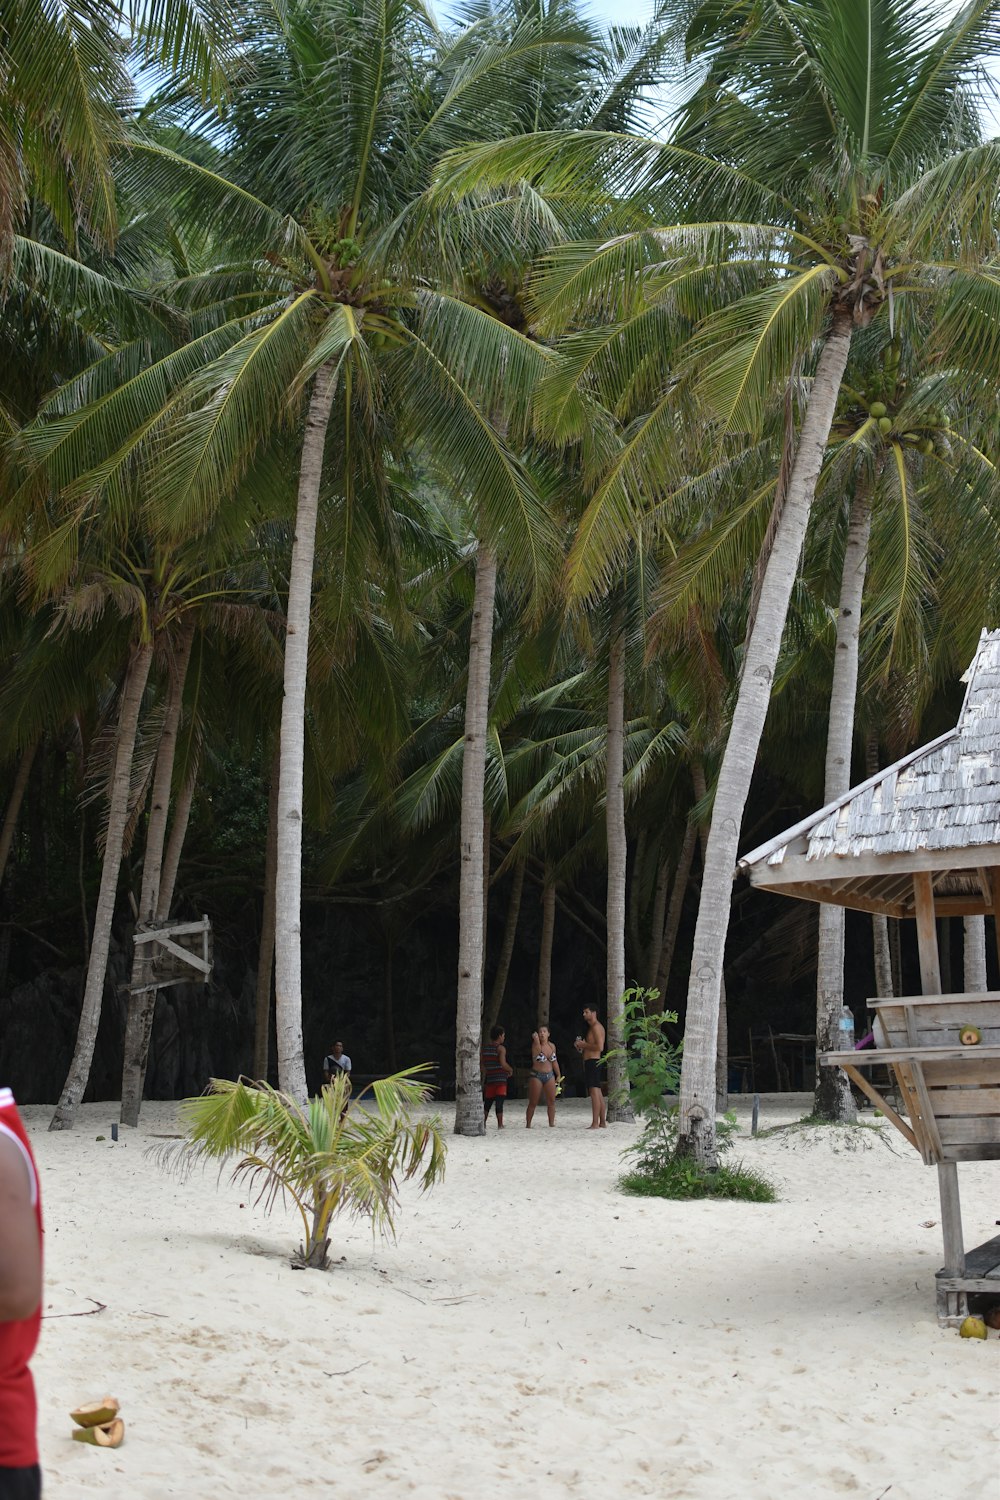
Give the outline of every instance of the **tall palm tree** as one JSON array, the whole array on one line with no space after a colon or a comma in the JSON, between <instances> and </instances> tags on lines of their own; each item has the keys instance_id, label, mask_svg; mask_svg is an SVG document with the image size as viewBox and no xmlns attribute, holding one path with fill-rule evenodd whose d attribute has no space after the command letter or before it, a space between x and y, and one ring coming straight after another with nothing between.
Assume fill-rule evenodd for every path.
<instances>
[{"instance_id":1,"label":"tall palm tree","mask_svg":"<svg viewBox=\"0 0 1000 1500\"><path fill-rule=\"evenodd\" d=\"M298 434L298 498L288 595L277 848L276 987L279 1077L287 1094L305 1097L301 1025L300 901L305 700L316 529L321 503L343 516L343 535L368 541L344 555L350 565L379 551L387 577L396 566L391 461L407 466L418 451L455 493L472 494L524 576L539 570L546 514L523 466L505 445L491 417L512 390L523 403L535 377L519 334L429 287L419 256L400 253L398 223L426 187L430 167L445 146L490 128L505 108L504 81L512 66L510 53L493 45L479 54L475 28L444 39L410 0L304 0L290 8L254 10L245 72L236 80L223 156L212 166L154 140L134 139L122 181L135 202L166 205L191 234L203 233L226 263L181 278L169 295L190 309L190 335L183 348L138 368L98 402L73 412L71 443L79 460L76 487L92 501L138 476L149 507L167 534L187 536L207 523L269 437L276 413Z\"/></svg>"},{"instance_id":2,"label":"tall palm tree","mask_svg":"<svg viewBox=\"0 0 1000 1500\"><path fill-rule=\"evenodd\" d=\"M937 299L939 347L966 370L993 348L983 330L999 301L992 268L1000 144L980 144L975 98L982 64L999 46L997 0L972 0L950 19L902 0L807 0L795 5L746 2L732 7L696 6L686 36L704 75L668 141L590 134L566 143L551 135L455 153L445 175L451 190L530 176L543 191L583 192L602 182L668 209L682 206L690 228L662 228L654 238L667 262L662 304L691 290L690 246L702 262L700 284L724 304L704 321L692 344L688 383L713 416L719 444L758 433L793 367L804 358L811 373L777 530L769 553L714 801L689 986L681 1101L681 1149L710 1164L716 1156L714 1117L716 1030L733 867L796 568L852 342L871 322L905 316L907 301ZM638 497L678 482L662 454L662 433L678 398L669 381L604 485L604 549L591 527L590 549L597 568L626 547ZM638 240L625 237L594 255L586 272L594 298L634 278Z\"/></svg>"}]
</instances>

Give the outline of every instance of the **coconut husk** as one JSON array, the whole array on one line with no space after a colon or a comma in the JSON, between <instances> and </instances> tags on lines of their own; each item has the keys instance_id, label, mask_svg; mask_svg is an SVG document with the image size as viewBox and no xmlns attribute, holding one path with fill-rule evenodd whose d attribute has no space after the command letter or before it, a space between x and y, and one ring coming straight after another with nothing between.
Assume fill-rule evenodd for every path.
<instances>
[{"instance_id":1,"label":"coconut husk","mask_svg":"<svg viewBox=\"0 0 1000 1500\"><path fill-rule=\"evenodd\" d=\"M83 1405L70 1412L72 1420L79 1426L85 1428L108 1425L117 1415L119 1410L119 1403L117 1399L107 1395L97 1402Z\"/></svg>"},{"instance_id":2,"label":"coconut husk","mask_svg":"<svg viewBox=\"0 0 1000 1500\"><path fill-rule=\"evenodd\" d=\"M118 1417L106 1423L95 1426L75 1428L72 1433L73 1440L104 1448L117 1448L123 1440L125 1430L124 1421Z\"/></svg>"}]
</instances>

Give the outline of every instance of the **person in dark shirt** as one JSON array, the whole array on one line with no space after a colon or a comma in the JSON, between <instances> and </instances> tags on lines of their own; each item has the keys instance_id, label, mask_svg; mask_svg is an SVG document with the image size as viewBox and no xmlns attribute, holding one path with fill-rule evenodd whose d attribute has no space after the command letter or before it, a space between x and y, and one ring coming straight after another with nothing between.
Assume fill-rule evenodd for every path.
<instances>
[{"instance_id":1,"label":"person in dark shirt","mask_svg":"<svg viewBox=\"0 0 1000 1500\"><path fill-rule=\"evenodd\" d=\"M503 1109L507 1091L507 1080L513 1073L513 1069L507 1062L505 1043L505 1029L498 1025L491 1027L489 1043L482 1047L480 1060L484 1091L484 1123L488 1118L491 1108L495 1105L498 1129L504 1129Z\"/></svg>"}]
</instances>

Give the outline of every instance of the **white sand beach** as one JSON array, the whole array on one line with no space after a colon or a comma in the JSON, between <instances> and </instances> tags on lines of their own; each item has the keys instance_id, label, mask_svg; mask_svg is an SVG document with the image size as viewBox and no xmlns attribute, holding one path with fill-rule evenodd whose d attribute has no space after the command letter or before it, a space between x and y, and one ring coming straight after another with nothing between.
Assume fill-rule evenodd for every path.
<instances>
[{"instance_id":1,"label":"white sand beach","mask_svg":"<svg viewBox=\"0 0 1000 1500\"><path fill-rule=\"evenodd\" d=\"M115 1104L85 1106L74 1133L46 1134L49 1108L25 1110L41 1170L47 1220L46 1320L36 1364L46 1500L149 1500L339 1494L403 1500L471 1500L478 1496L787 1500L997 1500L1000 1338L970 1342L936 1326L933 1278L942 1256L936 1176L895 1133L819 1131L738 1142L737 1154L772 1177L781 1195L775 1206L628 1199L613 1189L630 1126L587 1134L584 1102L562 1104L557 1129L523 1130L523 1112L511 1101L506 1132L475 1141L450 1137L446 1181L426 1197L405 1190L397 1243L374 1243L363 1224L337 1223L330 1273L292 1271L288 1258L299 1228L293 1211L263 1217L240 1188L200 1172L185 1182L164 1174L144 1152L152 1137L176 1130L173 1105L146 1104L140 1131L111 1142ZM71 1442L69 1408L110 1392L120 1399L128 1436L119 1451L99 1451ZM967 1245L991 1236L1000 1213L996 1167L975 1163L960 1170ZM764 1099L762 1127L802 1115L802 1099Z\"/></svg>"}]
</instances>

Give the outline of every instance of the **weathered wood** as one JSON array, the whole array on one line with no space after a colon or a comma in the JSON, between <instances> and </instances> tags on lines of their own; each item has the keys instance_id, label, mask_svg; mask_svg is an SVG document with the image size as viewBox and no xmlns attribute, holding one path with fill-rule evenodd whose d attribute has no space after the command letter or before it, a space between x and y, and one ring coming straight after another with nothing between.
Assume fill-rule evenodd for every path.
<instances>
[{"instance_id":1,"label":"weathered wood","mask_svg":"<svg viewBox=\"0 0 1000 1500\"><path fill-rule=\"evenodd\" d=\"M941 1007L957 1005L965 1006L993 1002L1000 1006L1000 991L985 991L976 993L957 992L945 994L935 994L931 1000L924 996L899 997L889 998L873 997L866 1000L866 1004L869 1009L880 1010L887 1007L902 1007L913 1006L934 1011Z\"/></svg>"},{"instance_id":2,"label":"weathered wood","mask_svg":"<svg viewBox=\"0 0 1000 1500\"><path fill-rule=\"evenodd\" d=\"M985 1276L1000 1277L1000 1236L996 1236L965 1253L965 1276Z\"/></svg>"},{"instance_id":3,"label":"weathered wood","mask_svg":"<svg viewBox=\"0 0 1000 1500\"><path fill-rule=\"evenodd\" d=\"M205 932L209 926L209 918L205 916L198 920L184 923L170 923L168 927L150 928L136 931L133 938L134 944L140 944L152 941L162 941L162 933L166 931L173 937Z\"/></svg>"},{"instance_id":4,"label":"weathered wood","mask_svg":"<svg viewBox=\"0 0 1000 1500\"><path fill-rule=\"evenodd\" d=\"M752 885L776 889L795 884L808 885L873 876L910 875L917 871L936 873L953 869L978 869L994 851L981 845L943 849L918 849L892 853L867 853L809 858L803 853L789 852L780 864L750 863L751 859L759 858L759 852L755 851L740 861L739 869L748 871Z\"/></svg>"},{"instance_id":5,"label":"weathered wood","mask_svg":"<svg viewBox=\"0 0 1000 1500\"><path fill-rule=\"evenodd\" d=\"M933 1087L931 1079L925 1078L932 1107L938 1120L956 1116L981 1115L985 1116L1000 1115L1000 1088L972 1087Z\"/></svg>"},{"instance_id":6,"label":"weathered wood","mask_svg":"<svg viewBox=\"0 0 1000 1500\"><path fill-rule=\"evenodd\" d=\"M961 1277L965 1270L965 1262L957 1168L954 1163L938 1163L937 1173L941 1208L945 1263L943 1269L949 1276Z\"/></svg>"},{"instance_id":7,"label":"weathered wood","mask_svg":"<svg viewBox=\"0 0 1000 1500\"><path fill-rule=\"evenodd\" d=\"M985 1161L1000 1160L1000 1143L977 1143L972 1145L950 1144L947 1148L947 1160L959 1163L970 1161Z\"/></svg>"},{"instance_id":8,"label":"weathered wood","mask_svg":"<svg viewBox=\"0 0 1000 1500\"><path fill-rule=\"evenodd\" d=\"M922 992L926 995L941 995L942 989L934 908L933 877L927 870L917 870L913 876L915 912Z\"/></svg>"},{"instance_id":9,"label":"weathered wood","mask_svg":"<svg viewBox=\"0 0 1000 1500\"><path fill-rule=\"evenodd\" d=\"M994 1085L1000 1081L1000 1069L996 1060L982 1059L975 1055L969 1056L970 1049L964 1047L962 1056L950 1061L924 1062L925 1078L929 1088L933 1089L950 1085L956 1085L967 1088L979 1085Z\"/></svg>"},{"instance_id":10,"label":"weathered wood","mask_svg":"<svg viewBox=\"0 0 1000 1500\"><path fill-rule=\"evenodd\" d=\"M933 1046L918 1046L896 1046L865 1049L861 1051L832 1051L821 1054L821 1062L830 1065L841 1065L845 1061L853 1061L855 1065L861 1067L912 1059L916 1052L923 1063L966 1058L975 1063L987 1062L1000 1063L1000 1045L983 1045L970 1048L959 1045Z\"/></svg>"},{"instance_id":11,"label":"weathered wood","mask_svg":"<svg viewBox=\"0 0 1000 1500\"><path fill-rule=\"evenodd\" d=\"M990 869L990 882L992 898L992 909L995 921L994 922L998 962L1000 962L1000 866L993 865Z\"/></svg>"},{"instance_id":12,"label":"weathered wood","mask_svg":"<svg viewBox=\"0 0 1000 1500\"><path fill-rule=\"evenodd\" d=\"M958 1116L950 1116L937 1122L937 1126L942 1143L945 1148L950 1145L967 1145L983 1143L1000 1144L1000 1117L988 1116L973 1118Z\"/></svg>"},{"instance_id":13,"label":"weathered wood","mask_svg":"<svg viewBox=\"0 0 1000 1500\"><path fill-rule=\"evenodd\" d=\"M161 933L157 940L160 946L168 952L208 976L211 972L212 965L200 956L176 943Z\"/></svg>"},{"instance_id":14,"label":"weathered wood","mask_svg":"<svg viewBox=\"0 0 1000 1500\"><path fill-rule=\"evenodd\" d=\"M891 1009L880 1012L887 1046L912 1045L922 1047L961 1045L961 1031L972 1025L980 1031L980 1042L965 1050L972 1052L984 1046L1000 1046L1000 1017L993 1021L988 1008L969 1008L964 1010L952 1008L950 1015L938 1016L923 1011L895 1012Z\"/></svg>"},{"instance_id":15,"label":"weathered wood","mask_svg":"<svg viewBox=\"0 0 1000 1500\"><path fill-rule=\"evenodd\" d=\"M972 1277L965 1275L958 1277L951 1277L938 1272L935 1279L938 1290L997 1294L1000 1290L1000 1276Z\"/></svg>"}]
</instances>

